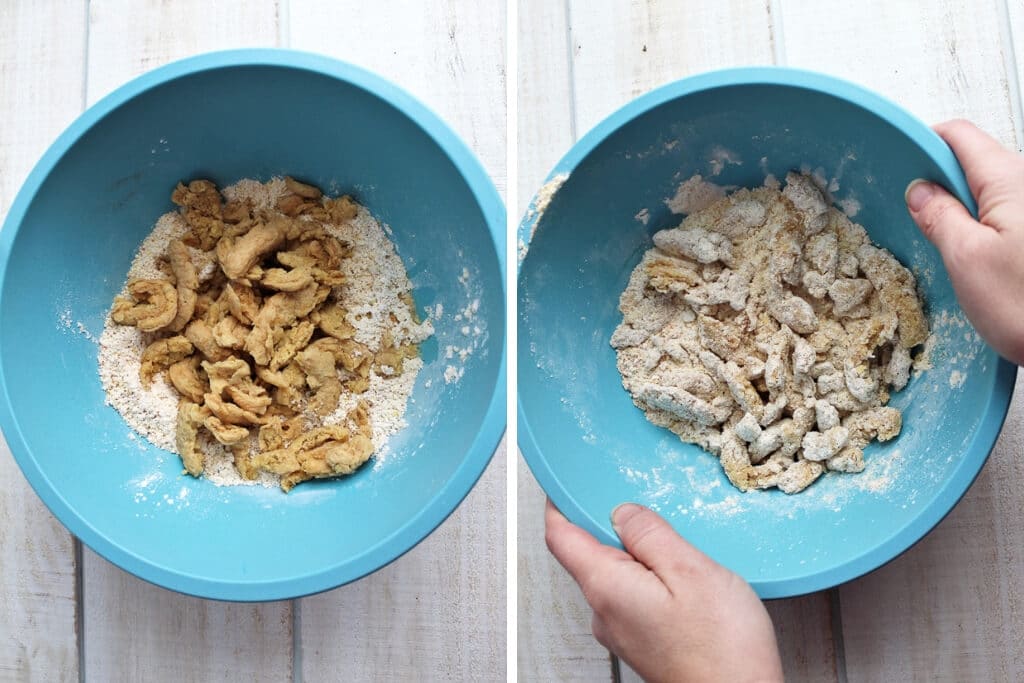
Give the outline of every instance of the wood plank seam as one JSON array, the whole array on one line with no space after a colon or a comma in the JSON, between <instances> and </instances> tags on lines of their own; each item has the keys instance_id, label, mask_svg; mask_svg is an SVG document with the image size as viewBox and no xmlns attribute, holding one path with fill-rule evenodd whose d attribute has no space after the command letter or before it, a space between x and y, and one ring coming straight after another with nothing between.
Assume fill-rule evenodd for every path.
<instances>
[{"instance_id":1,"label":"wood plank seam","mask_svg":"<svg viewBox=\"0 0 1024 683\"><path fill-rule=\"evenodd\" d=\"M783 0L767 0L767 11L769 19L769 38L771 45L773 59L773 63L777 66L786 66L786 60L783 21L783 9L782 4Z\"/></svg>"},{"instance_id":2,"label":"wood plank seam","mask_svg":"<svg viewBox=\"0 0 1024 683\"><path fill-rule=\"evenodd\" d=\"M1019 642L1019 600L1019 575L1013 576L1020 546L1008 532L994 530L993 515L1020 508L1011 484L1017 463L1010 455L1014 451L1005 435L979 479L947 519L898 560L842 587L843 653L849 680L1019 680L1020 662L1009 643ZM1004 0L981 3L933 3L927 11L914 3L865 3L853 9L842 3L828 4L829 22L821 22L809 2L804 17L792 11L800 2L785 0L788 57L791 63L829 71L882 93L929 122L957 116L973 119L1008 144L1020 133L1011 120L1009 83L1005 81L1007 43L999 44ZM1020 428L1010 420L1006 424L1011 434ZM1020 3L1009 4L1011 15ZM861 38L849 39L860 28Z\"/></svg>"},{"instance_id":3,"label":"wood plank seam","mask_svg":"<svg viewBox=\"0 0 1024 683\"><path fill-rule=\"evenodd\" d=\"M76 641L78 673L79 683L85 683L85 623L84 610L85 606L84 595L84 563L82 542L78 537L72 536L72 544L74 571L74 586L75 604L74 625ZM84 112L88 105L88 86L90 35L90 24L91 0L84 0L83 4L84 16L84 32L82 66L83 73L82 78L80 111Z\"/></svg>"},{"instance_id":4,"label":"wood plank seam","mask_svg":"<svg viewBox=\"0 0 1024 683\"><path fill-rule=\"evenodd\" d=\"M838 683L847 683L848 679L843 634L839 588L833 588L828 591L830 607L832 644L836 679ZM786 57L783 0L767 0L767 8L769 20L769 38L771 45L773 62L775 66L785 66L787 62Z\"/></svg>"},{"instance_id":5,"label":"wood plank seam","mask_svg":"<svg viewBox=\"0 0 1024 683\"><path fill-rule=\"evenodd\" d=\"M289 601L290 605L291 630L292 634L291 663L291 678L293 683L302 683L303 679L302 633L301 628L301 599L293 599ZM275 16L277 27L276 43L279 48L291 48L290 16L291 8L289 0L275 0Z\"/></svg>"},{"instance_id":6,"label":"wood plank seam","mask_svg":"<svg viewBox=\"0 0 1024 683\"><path fill-rule=\"evenodd\" d=\"M1020 75L1017 65L1017 50L1012 29L1009 0L1003 0L1000 4L1001 15L1000 20L1000 39L1004 48L1001 52L1003 57L1007 89L1014 121L1015 145L1018 152L1024 147L1024 102L1021 94Z\"/></svg>"},{"instance_id":7,"label":"wood plank seam","mask_svg":"<svg viewBox=\"0 0 1024 683\"><path fill-rule=\"evenodd\" d=\"M302 667L303 659L302 655L301 606L301 599L292 599L290 608L292 624L292 679L293 683L302 683L303 679L303 672Z\"/></svg>"},{"instance_id":8,"label":"wood plank seam","mask_svg":"<svg viewBox=\"0 0 1024 683\"><path fill-rule=\"evenodd\" d=\"M564 0L564 5L566 24L566 40L568 73L568 80L570 136L574 144L578 140L577 123L576 90L574 60L575 49L572 23L571 0Z\"/></svg>"},{"instance_id":9,"label":"wood plank seam","mask_svg":"<svg viewBox=\"0 0 1024 683\"><path fill-rule=\"evenodd\" d=\"M848 679L846 667L846 660L841 617L840 598L838 587L828 590L831 616L831 636L836 679L838 683L847 683ZM767 10L769 21L768 29L772 52L772 60L775 66L783 66L787 65L785 38L783 0L767 0Z\"/></svg>"},{"instance_id":10,"label":"wood plank seam","mask_svg":"<svg viewBox=\"0 0 1024 683\"><path fill-rule=\"evenodd\" d=\"M275 7L277 23L278 27L277 42L278 47L285 48L290 48L291 44L290 25L290 4L289 0L277 0Z\"/></svg>"},{"instance_id":11,"label":"wood plank seam","mask_svg":"<svg viewBox=\"0 0 1024 683\"><path fill-rule=\"evenodd\" d=\"M73 537L73 559L75 571L74 582L75 605L74 626L76 641L78 669L78 683L85 683L85 646L84 601L84 582L82 542L77 537Z\"/></svg>"},{"instance_id":12,"label":"wood plank seam","mask_svg":"<svg viewBox=\"0 0 1024 683\"><path fill-rule=\"evenodd\" d=\"M81 92L81 111L84 111L88 105L88 61L90 45L90 26L91 0L85 0L83 4L84 6L85 22L82 65L83 73Z\"/></svg>"},{"instance_id":13,"label":"wood plank seam","mask_svg":"<svg viewBox=\"0 0 1024 683\"><path fill-rule=\"evenodd\" d=\"M571 0L564 0L564 4L566 24L566 51L568 84L570 137L574 145L579 140L576 89L575 68L574 64L576 47L573 30ZM610 676L612 683L621 683L621 670L618 657L609 651L608 654L609 658Z\"/></svg>"},{"instance_id":14,"label":"wood plank seam","mask_svg":"<svg viewBox=\"0 0 1024 683\"><path fill-rule=\"evenodd\" d=\"M841 602L840 592L838 588L829 589L833 650L837 683L848 683L844 641L843 636Z\"/></svg>"}]
</instances>

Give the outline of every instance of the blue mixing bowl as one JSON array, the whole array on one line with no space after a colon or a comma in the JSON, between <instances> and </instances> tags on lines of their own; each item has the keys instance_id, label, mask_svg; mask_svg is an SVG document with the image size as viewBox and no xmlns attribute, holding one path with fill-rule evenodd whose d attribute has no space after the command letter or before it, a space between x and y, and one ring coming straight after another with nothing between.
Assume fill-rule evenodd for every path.
<instances>
[{"instance_id":1,"label":"blue mixing bowl","mask_svg":"<svg viewBox=\"0 0 1024 683\"><path fill-rule=\"evenodd\" d=\"M764 599L791 596L830 587L877 568L914 544L948 513L976 477L996 439L1009 404L1015 371L978 338L959 310L939 253L920 235L904 208L903 189L916 177L936 179L973 207L963 174L949 148L927 126L893 104L858 87L825 76L782 68L750 68L705 74L670 84L632 102L593 129L561 160L521 226L521 240L529 246L519 270L518 366L520 446L536 478L562 512L607 544L618 545L608 515L616 504L632 500L656 509L697 546L747 579ZM866 448L867 470L859 475L830 474L799 495L789 496L775 490L742 494L728 484L715 457L648 422L623 388L609 339L620 320L618 297L655 232L681 222L665 205L681 181L699 173L721 185L751 187L800 167L836 180L832 192L874 239L917 272L936 338L932 369L916 378L890 402L904 411L904 431L895 441Z\"/></svg>"},{"instance_id":2,"label":"blue mixing bowl","mask_svg":"<svg viewBox=\"0 0 1024 683\"><path fill-rule=\"evenodd\" d=\"M97 553L144 579L188 594L232 600L272 600L317 592L357 579L398 557L430 533L463 499L488 463L504 427L504 206L473 155L437 117L396 87L365 71L322 57L286 51L246 50L204 55L160 68L127 84L85 112L47 151L14 201L0 237L0 425L24 475L55 516ZM268 178L288 172L333 192L350 192L393 231L420 309L441 302L447 312L421 350L426 366L418 377L407 415L408 427L391 438L388 456L347 478L303 484L289 494L257 487L219 487L183 475L179 458L136 438L118 414L106 404L97 371L97 337L135 251L159 215L173 209L169 192L178 181L204 176L223 186L245 177ZM466 344L453 313L479 298L480 348L468 358L460 381L446 384L444 346Z\"/></svg>"}]
</instances>

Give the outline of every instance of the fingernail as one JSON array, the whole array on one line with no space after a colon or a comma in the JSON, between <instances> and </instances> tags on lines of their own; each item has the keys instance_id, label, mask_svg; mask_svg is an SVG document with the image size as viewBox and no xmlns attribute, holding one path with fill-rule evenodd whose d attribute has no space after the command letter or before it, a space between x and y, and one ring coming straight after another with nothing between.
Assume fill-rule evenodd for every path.
<instances>
[{"instance_id":1,"label":"fingernail","mask_svg":"<svg viewBox=\"0 0 1024 683\"><path fill-rule=\"evenodd\" d=\"M642 506L631 502L627 502L617 505L611 512L611 518L612 526L616 533L619 534L619 528L623 525L633 516L644 509Z\"/></svg>"},{"instance_id":2,"label":"fingernail","mask_svg":"<svg viewBox=\"0 0 1024 683\"><path fill-rule=\"evenodd\" d=\"M911 211L916 212L920 211L935 193L936 188L933 183L920 179L914 179L908 186L905 192L905 199L907 204Z\"/></svg>"}]
</instances>

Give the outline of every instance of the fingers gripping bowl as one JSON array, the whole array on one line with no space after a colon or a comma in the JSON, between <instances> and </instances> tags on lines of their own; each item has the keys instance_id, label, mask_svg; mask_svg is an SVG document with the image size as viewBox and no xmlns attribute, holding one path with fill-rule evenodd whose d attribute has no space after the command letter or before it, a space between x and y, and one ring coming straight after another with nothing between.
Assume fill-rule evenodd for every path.
<instances>
[{"instance_id":1,"label":"fingers gripping bowl","mask_svg":"<svg viewBox=\"0 0 1024 683\"><path fill-rule=\"evenodd\" d=\"M958 501L978 473L996 439L1010 400L1014 371L978 338L958 307L940 257L913 225L903 202L903 189L916 177L935 179L970 203L965 179L950 150L928 127L890 103L855 86L817 74L770 68L720 71L672 83L625 106L584 137L556 167L520 227L518 406L523 454L538 480L561 511L607 543L618 544L607 514L619 503L633 500L656 509L697 546L750 581L763 598L783 597L819 590L859 576L894 558L926 534ZM888 402L904 414L900 437L864 448L866 470L859 474L828 474L795 497L772 491L739 492L729 484L715 457L647 420L623 388L610 338L622 320L618 299L656 231L678 226L683 217L669 209L680 185L698 173L720 187L759 187L769 175L781 180L794 169L822 178L838 205L915 274L933 336L929 354L933 368L917 375Z\"/></svg>"},{"instance_id":2,"label":"fingers gripping bowl","mask_svg":"<svg viewBox=\"0 0 1024 683\"><path fill-rule=\"evenodd\" d=\"M17 462L41 498L70 530L107 559L151 582L199 596L238 600L280 599L321 591L361 577L404 553L434 529L460 503L486 466L504 427L503 205L483 170L448 128L416 101L378 77L333 60L287 51L251 50L210 54L169 65L129 83L86 112L47 152L14 202L0 238L0 425ZM405 417L408 427L391 437L385 452L347 478L312 483L289 494L259 486L219 488L208 480L183 476L179 458L134 435L116 411L106 405L97 370L97 341L113 296L120 290L134 253L158 216L173 209L167 191L180 181L204 176L223 186L245 178L268 178L296 174L335 195L351 194L388 228L411 281L419 316L433 319L436 336L420 347L424 368L417 378ZM456 313L473 306L476 346L464 357L446 358L445 346L469 347Z\"/></svg>"}]
</instances>

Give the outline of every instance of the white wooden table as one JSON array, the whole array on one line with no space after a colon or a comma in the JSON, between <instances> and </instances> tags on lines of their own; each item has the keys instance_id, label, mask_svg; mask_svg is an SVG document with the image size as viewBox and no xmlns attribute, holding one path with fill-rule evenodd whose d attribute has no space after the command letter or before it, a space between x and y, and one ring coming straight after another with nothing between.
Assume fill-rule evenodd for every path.
<instances>
[{"instance_id":1,"label":"white wooden table","mask_svg":"<svg viewBox=\"0 0 1024 683\"><path fill-rule=\"evenodd\" d=\"M351 680L501 680L504 669L504 526L504 448L457 513L417 549L366 580L311 599L259 605L235 605L188 598L145 584L80 547L42 506L0 446L0 681L267 680L336 680L341 671ZM786 64L821 70L854 80L894 98L928 121L965 115L1014 148L1024 144L1020 75L1024 74L1024 10L1016 0L957 2L767 0L763 2L520 0L519 212L554 163L576 138L617 107L659 84L706 69L746 64ZM469 143L504 190L504 6L500 2L371 3L288 0L136 2L109 0L6 0L0 4L0 217L45 147L83 108L136 74L177 58L213 49L278 45L313 50L368 67L397 82L431 106ZM1024 494L1021 490L1024 409L1016 401L996 450L978 481L955 511L919 545L885 568L834 591L771 604L790 679L811 681L1024 680ZM519 463L519 670L525 681L631 679L589 636L589 612L574 586L543 549L542 494Z\"/></svg>"},{"instance_id":2,"label":"white wooden table","mask_svg":"<svg viewBox=\"0 0 1024 683\"><path fill-rule=\"evenodd\" d=\"M1019 0L729 0L564 0L521 0L519 7L519 214L555 163L576 139L625 102L663 83L706 70L740 65L779 64L823 71L861 83L894 99L928 122L966 116L1017 150L1024 142L1020 76L1024 75L1024 7ZM1024 679L1024 413L1020 385L997 448L976 483L950 516L920 544L886 567L833 591L771 603L789 681L1019 681ZM543 546L543 494L519 460L519 670L521 681L637 681L590 637L590 613L579 592Z\"/></svg>"},{"instance_id":3,"label":"white wooden table","mask_svg":"<svg viewBox=\"0 0 1024 683\"><path fill-rule=\"evenodd\" d=\"M428 680L495 681L505 679L505 453L503 445L478 485L454 515L418 547L382 571L352 585L311 598L267 604L229 604L186 597L146 584L81 547L45 509L19 473L4 443L0 446L0 681L240 681ZM53 139L87 106L132 77L174 59L216 49L257 46L284 46L319 52L369 68L404 87L438 113L471 146L503 193L505 184L505 18L503 2L450 1L445 3L290 0L173 1L91 0L1 0L0 5L0 217L4 216L25 176Z\"/></svg>"}]
</instances>

